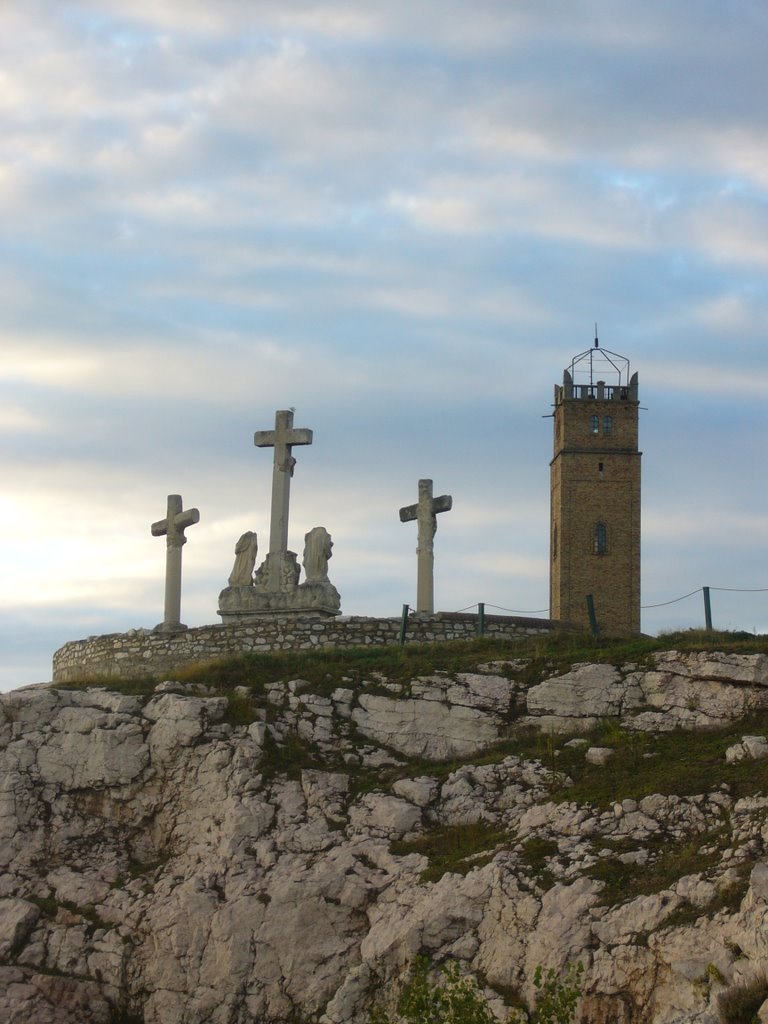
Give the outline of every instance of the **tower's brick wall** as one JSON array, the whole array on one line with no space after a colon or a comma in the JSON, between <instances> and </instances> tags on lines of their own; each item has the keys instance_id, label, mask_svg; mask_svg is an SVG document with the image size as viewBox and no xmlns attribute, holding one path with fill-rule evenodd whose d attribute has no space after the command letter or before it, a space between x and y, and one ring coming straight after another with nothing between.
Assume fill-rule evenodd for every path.
<instances>
[{"instance_id":1,"label":"tower's brick wall","mask_svg":"<svg viewBox=\"0 0 768 1024\"><path fill-rule=\"evenodd\" d=\"M638 449L638 402L632 397L620 397L616 389L601 397L572 397L565 388L557 388L554 418L554 457L551 464L551 549L550 596L552 617L589 625L586 595L593 595L598 623L603 633L623 635L640 632L640 453ZM597 536L598 523L604 527L602 551Z\"/></svg>"}]
</instances>

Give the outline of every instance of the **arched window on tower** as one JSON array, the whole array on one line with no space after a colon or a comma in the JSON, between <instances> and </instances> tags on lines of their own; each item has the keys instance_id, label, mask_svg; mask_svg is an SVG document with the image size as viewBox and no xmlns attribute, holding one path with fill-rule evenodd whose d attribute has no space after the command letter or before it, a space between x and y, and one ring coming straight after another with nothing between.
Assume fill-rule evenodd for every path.
<instances>
[{"instance_id":1,"label":"arched window on tower","mask_svg":"<svg viewBox=\"0 0 768 1024\"><path fill-rule=\"evenodd\" d=\"M596 415L591 415L589 420L590 434L599 434L599 417Z\"/></svg>"},{"instance_id":2,"label":"arched window on tower","mask_svg":"<svg viewBox=\"0 0 768 1024\"><path fill-rule=\"evenodd\" d=\"M598 555L603 555L607 553L607 529L606 524L602 522L595 523L594 534L594 553Z\"/></svg>"},{"instance_id":3,"label":"arched window on tower","mask_svg":"<svg viewBox=\"0 0 768 1024\"><path fill-rule=\"evenodd\" d=\"M603 432L606 436L612 434L612 418L610 415L606 415L603 419Z\"/></svg>"}]
</instances>

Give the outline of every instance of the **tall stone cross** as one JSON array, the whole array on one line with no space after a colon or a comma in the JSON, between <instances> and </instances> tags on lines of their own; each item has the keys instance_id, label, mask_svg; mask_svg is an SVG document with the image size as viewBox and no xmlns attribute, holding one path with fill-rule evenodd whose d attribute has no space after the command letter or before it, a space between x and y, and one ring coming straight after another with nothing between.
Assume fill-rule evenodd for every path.
<instances>
[{"instance_id":1,"label":"tall stone cross","mask_svg":"<svg viewBox=\"0 0 768 1024\"><path fill-rule=\"evenodd\" d=\"M269 554L281 554L287 550L288 540L288 521L290 490L290 482L296 461L292 454L292 447L299 445L312 445L313 431L305 428L293 429L293 412L289 410L275 412L275 430L254 432L254 444L258 447L274 447L274 455L269 549Z\"/></svg>"},{"instance_id":2,"label":"tall stone cross","mask_svg":"<svg viewBox=\"0 0 768 1024\"><path fill-rule=\"evenodd\" d=\"M437 525L436 514L452 509L452 497L446 494L433 499L433 481L429 479L420 479L418 486L419 494L418 503L399 509L400 522L417 520L418 528L417 559L417 612L434 614L434 562L433 543Z\"/></svg>"},{"instance_id":3,"label":"tall stone cross","mask_svg":"<svg viewBox=\"0 0 768 1024\"><path fill-rule=\"evenodd\" d=\"M167 495L167 517L151 525L152 536L166 536L167 544L165 590L164 622L154 628L159 632L176 632L188 628L180 622L182 548L187 539L184 533L186 528L199 522L200 515L197 507L184 511L181 495Z\"/></svg>"}]
</instances>

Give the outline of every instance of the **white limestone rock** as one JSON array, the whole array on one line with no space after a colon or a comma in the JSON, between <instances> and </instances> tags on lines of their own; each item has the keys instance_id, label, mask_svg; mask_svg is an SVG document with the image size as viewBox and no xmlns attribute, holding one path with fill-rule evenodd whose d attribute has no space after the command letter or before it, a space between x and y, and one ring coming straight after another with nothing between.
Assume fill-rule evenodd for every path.
<instances>
[{"instance_id":1,"label":"white limestone rock","mask_svg":"<svg viewBox=\"0 0 768 1024\"><path fill-rule=\"evenodd\" d=\"M67 697L72 706L84 708L89 707L118 714L131 715L139 715L141 711L141 704L137 696L117 693L94 687L90 687L83 691L69 691Z\"/></svg>"},{"instance_id":2,"label":"white limestone rock","mask_svg":"<svg viewBox=\"0 0 768 1024\"><path fill-rule=\"evenodd\" d=\"M596 747L592 746L587 749L585 753L585 761L590 764L597 766L604 766L615 756L615 752L612 748L606 747Z\"/></svg>"},{"instance_id":3,"label":"white limestone rock","mask_svg":"<svg viewBox=\"0 0 768 1024\"><path fill-rule=\"evenodd\" d=\"M175 721L195 721L201 724L211 723L220 721L226 711L227 701L225 697L202 698L171 693L166 693L152 698L143 710L144 717L155 723L162 720Z\"/></svg>"},{"instance_id":4,"label":"white limestone rock","mask_svg":"<svg viewBox=\"0 0 768 1024\"><path fill-rule=\"evenodd\" d=\"M531 1002L535 997L533 980L537 966L545 964L559 970L569 962L577 962L591 945L591 910L598 903L600 883L584 876L569 884L556 884L541 896L541 908L534 926L526 941L525 958L523 973L525 979L524 992Z\"/></svg>"},{"instance_id":5,"label":"white limestone rock","mask_svg":"<svg viewBox=\"0 0 768 1024\"><path fill-rule=\"evenodd\" d=\"M635 943L660 927L668 916L682 904L683 896L667 892L645 896L640 896L611 910L600 919L592 923L591 930L594 936L605 946L610 947Z\"/></svg>"},{"instance_id":6,"label":"white limestone rock","mask_svg":"<svg viewBox=\"0 0 768 1024\"><path fill-rule=\"evenodd\" d=\"M110 714L97 708L66 706L54 711L48 723L49 734L37 750L37 767L41 781L72 789L84 789L128 784L137 778L147 766L149 759L141 726L134 715L119 713Z\"/></svg>"},{"instance_id":7,"label":"white limestone rock","mask_svg":"<svg viewBox=\"0 0 768 1024\"><path fill-rule=\"evenodd\" d=\"M267 732L267 726L265 722L258 721L250 724L247 729L248 736L260 747L263 746Z\"/></svg>"},{"instance_id":8,"label":"white limestone rock","mask_svg":"<svg viewBox=\"0 0 768 1024\"><path fill-rule=\"evenodd\" d=\"M508 714L515 689L512 683L505 677L493 674L461 672L455 675L456 685L448 688L446 696L449 703L471 707L475 707L487 712L501 716Z\"/></svg>"},{"instance_id":9,"label":"white limestone rock","mask_svg":"<svg viewBox=\"0 0 768 1024\"><path fill-rule=\"evenodd\" d=\"M735 654L729 653L664 651L654 653L653 658L659 671L696 679L710 679L728 683L750 684L761 687L768 687L768 656L761 654Z\"/></svg>"},{"instance_id":10,"label":"white limestone rock","mask_svg":"<svg viewBox=\"0 0 768 1024\"><path fill-rule=\"evenodd\" d=\"M642 683L645 705L656 708L664 716L665 724L676 723L676 727L694 728L725 724L756 709L765 700L766 694L758 690L750 691L741 686L734 686L707 678L696 679L692 677L657 671L645 673ZM645 715L654 714L646 711Z\"/></svg>"},{"instance_id":11,"label":"white limestone rock","mask_svg":"<svg viewBox=\"0 0 768 1024\"><path fill-rule=\"evenodd\" d=\"M715 883L705 880L699 875L691 875L680 878L674 887L674 893L681 897L694 907L705 908L716 898L718 887Z\"/></svg>"},{"instance_id":12,"label":"white limestone rock","mask_svg":"<svg viewBox=\"0 0 768 1024\"><path fill-rule=\"evenodd\" d=\"M473 963L476 969L482 972L491 985L518 988L524 981L524 969L528 940L532 933L541 911L541 900L521 887L512 873L504 872L498 864L485 869L491 881L491 890L483 908L483 916L477 928L479 944Z\"/></svg>"},{"instance_id":13,"label":"white limestone rock","mask_svg":"<svg viewBox=\"0 0 768 1024\"><path fill-rule=\"evenodd\" d=\"M483 868L466 876L447 875L431 886L414 888L411 893L401 893L400 898L393 902L380 901L370 914L371 922L370 928L359 948L363 961L389 972L408 963L419 950L434 952L464 936L478 925L482 918L482 908L491 891L491 871Z\"/></svg>"},{"instance_id":14,"label":"white limestone rock","mask_svg":"<svg viewBox=\"0 0 768 1024\"><path fill-rule=\"evenodd\" d=\"M4 960L19 949L26 942L40 915L40 911L37 906L21 899L0 899L0 960Z\"/></svg>"},{"instance_id":15,"label":"white limestone rock","mask_svg":"<svg viewBox=\"0 0 768 1024\"><path fill-rule=\"evenodd\" d=\"M365 1004L368 1000L368 994L372 985L378 980L367 963L362 963L350 971L325 1008L325 1012L321 1018L321 1024L340 1024L355 1019L358 1007Z\"/></svg>"},{"instance_id":16,"label":"white limestone rock","mask_svg":"<svg viewBox=\"0 0 768 1024\"><path fill-rule=\"evenodd\" d=\"M353 710L352 717L359 731L368 738L391 748L406 756L418 756L430 760L443 760L453 757L465 757L484 749L499 739L499 727L492 717L475 708L447 704L433 698L397 700L374 694L360 694L359 707Z\"/></svg>"},{"instance_id":17,"label":"white limestone rock","mask_svg":"<svg viewBox=\"0 0 768 1024\"><path fill-rule=\"evenodd\" d=\"M61 902L68 902L83 907L91 907L103 901L110 891L110 884L94 870L86 873L77 872L66 866L61 866L48 872L46 880L53 889L57 900Z\"/></svg>"},{"instance_id":18,"label":"white limestone rock","mask_svg":"<svg viewBox=\"0 0 768 1024\"><path fill-rule=\"evenodd\" d=\"M393 785L393 792L409 801L418 807L423 808L431 804L438 795L439 787L436 779L426 776L422 776L414 779L399 779Z\"/></svg>"},{"instance_id":19,"label":"white limestone rock","mask_svg":"<svg viewBox=\"0 0 768 1024\"><path fill-rule=\"evenodd\" d=\"M390 838L400 838L417 827L421 821L421 810L408 801L379 794L370 793L364 795L362 799L349 810L350 829L354 832L375 836L382 836Z\"/></svg>"},{"instance_id":20,"label":"white limestone rock","mask_svg":"<svg viewBox=\"0 0 768 1024\"><path fill-rule=\"evenodd\" d=\"M559 717L580 718L599 718L617 716L628 706L632 707L640 704L640 691L638 686L627 687L617 669L610 665L579 664L561 676L556 676L530 688L527 693L527 704L529 715L555 715Z\"/></svg>"},{"instance_id":21,"label":"white limestone rock","mask_svg":"<svg viewBox=\"0 0 768 1024\"><path fill-rule=\"evenodd\" d=\"M218 722L224 716L227 705L226 698L201 698L169 693L164 693L153 698L143 710L144 717L154 723L149 734L149 749L153 763L162 763L172 758L177 748L190 746L198 740L209 723Z\"/></svg>"},{"instance_id":22,"label":"white limestone rock","mask_svg":"<svg viewBox=\"0 0 768 1024\"><path fill-rule=\"evenodd\" d=\"M726 749L725 758L727 763L733 763L745 760L758 760L768 757L768 739L764 736L743 736L741 742Z\"/></svg>"},{"instance_id":23,"label":"white limestone rock","mask_svg":"<svg viewBox=\"0 0 768 1024\"><path fill-rule=\"evenodd\" d=\"M343 813L349 790L349 775L342 773L306 769L301 772L301 782L302 790L306 799L308 809L317 808L324 814L336 820L340 819Z\"/></svg>"},{"instance_id":24,"label":"white limestone rock","mask_svg":"<svg viewBox=\"0 0 768 1024\"><path fill-rule=\"evenodd\" d=\"M768 863L761 861L754 865L751 872L749 881L750 885L750 894L753 901L768 903Z\"/></svg>"}]
</instances>

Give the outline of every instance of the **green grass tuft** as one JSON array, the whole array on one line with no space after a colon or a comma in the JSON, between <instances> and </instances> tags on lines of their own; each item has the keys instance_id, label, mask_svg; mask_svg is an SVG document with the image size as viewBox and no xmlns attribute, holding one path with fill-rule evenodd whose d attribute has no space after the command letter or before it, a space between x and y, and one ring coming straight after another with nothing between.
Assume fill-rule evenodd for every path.
<instances>
[{"instance_id":1,"label":"green grass tuft","mask_svg":"<svg viewBox=\"0 0 768 1024\"><path fill-rule=\"evenodd\" d=\"M735 985L720 994L718 1001L718 1014L722 1024L752 1024L758 1019L757 1014L762 1004L768 997L768 979L763 973L752 980Z\"/></svg>"},{"instance_id":2,"label":"green grass tuft","mask_svg":"<svg viewBox=\"0 0 768 1024\"><path fill-rule=\"evenodd\" d=\"M667 733L637 733L623 730L617 722L606 723L584 736L591 745L612 747L614 757L604 766L589 765L585 760L584 748L566 748L567 736L556 736L554 758L541 735L528 733L504 747L526 757L535 757L548 766L556 764L561 780L566 776L571 783L561 781L553 786L552 796L555 801L573 801L603 809L626 798L638 800L656 793L664 795L694 795L709 792L723 785L727 786L731 795L737 798L768 790L768 760L746 761L726 764L725 750L739 741L744 734L768 734L768 712L762 712L715 729L691 731L678 730Z\"/></svg>"},{"instance_id":3,"label":"green grass tuft","mask_svg":"<svg viewBox=\"0 0 768 1024\"><path fill-rule=\"evenodd\" d=\"M617 857L603 857L584 872L590 877L605 882L601 895L601 903L611 906L628 901L642 895L647 895L659 892L671 886L681 877L704 872L718 863L729 838L723 828L675 842L665 838L654 838L643 844L652 854L646 864L624 863Z\"/></svg>"},{"instance_id":4,"label":"green grass tuft","mask_svg":"<svg viewBox=\"0 0 768 1024\"><path fill-rule=\"evenodd\" d=\"M229 691L226 693L228 705L224 717L224 721L231 725L238 726L249 725L255 721L259 720L259 716L253 702L250 697Z\"/></svg>"},{"instance_id":5,"label":"green grass tuft","mask_svg":"<svg viewBox=\"0 0 768 1024\"><path fill-rule=\"evenodd\" d=\"M744 864L739 870L740 878L727 886L718 890L712 900L704 906L699 906L686 902L670 914L664 921L662 927L665 929L692 924L702 916L710 918L720 911L737 912L749 887L749 872L752 864Z\"/></svg>"},{"instance_id":6,"label":"green grass tuft","mask_svg":"<svg viewBox=\"0 0 768 1024\"><path fill-rule=\"evenodd\" d=\"M418 839L393 843L391 847L393 853L397 855L419 853L427 857L430 863L420 876L422 881L437 881L448 872L463 874L488 862L494 854L509 838L507 833L488 823L481 821L469 824L437 827Z\"/></svg>"}]
</instances>

